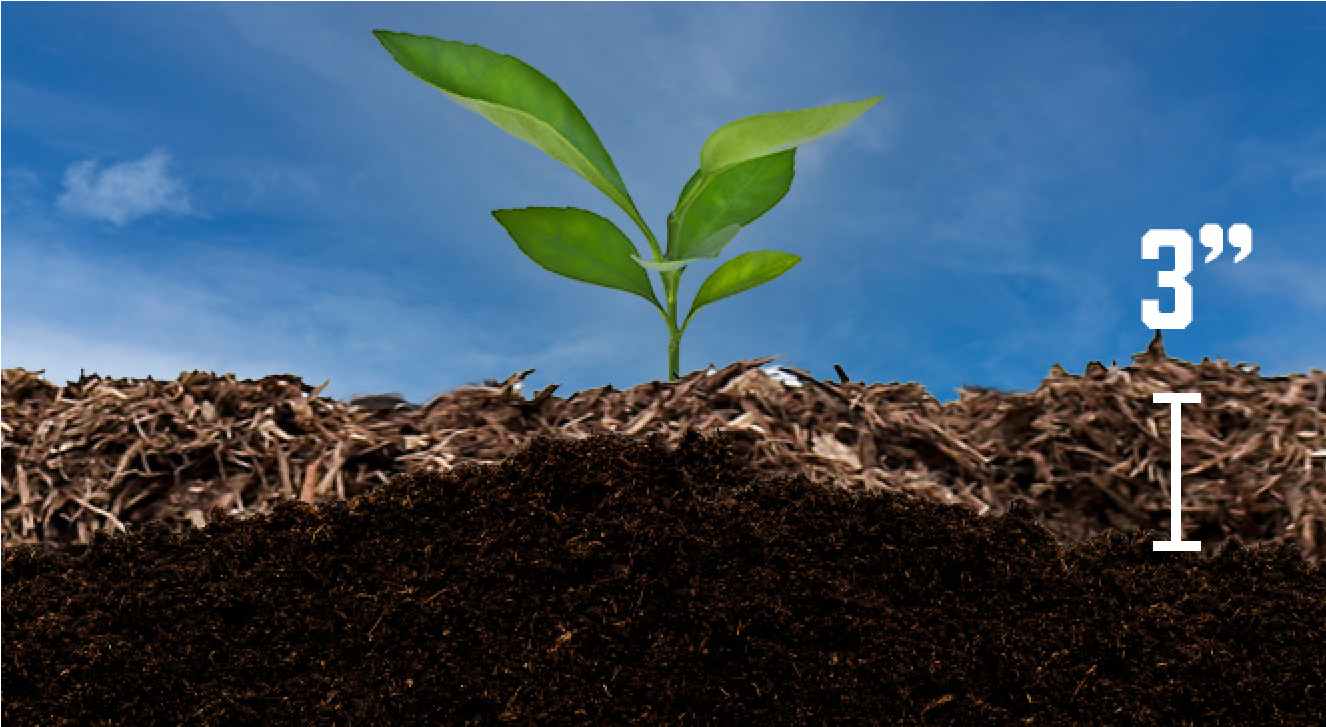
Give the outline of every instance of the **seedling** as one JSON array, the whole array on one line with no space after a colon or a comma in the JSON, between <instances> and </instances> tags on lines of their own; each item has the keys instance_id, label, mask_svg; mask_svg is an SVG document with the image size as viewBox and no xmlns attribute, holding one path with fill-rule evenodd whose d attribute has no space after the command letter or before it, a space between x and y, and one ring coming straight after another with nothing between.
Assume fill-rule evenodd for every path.
<instances>
[{"instance_id":1,"label":"seedling","mask_svg":"<svg viewBox=\"0 0 1326 727\"><path fill-rule=\"evenodd\" d=\"M610 220L583 209L540 207L494 210L492 214L529 258L548 271L579 281L634 293L653 304L669 328L669 381L679 377L679 342L692 316L705 305L773 280L800 262L800 257L775 250L743 253L721 265L703 282L680 329L676 324L678 280L688 263L716 258L739 230L770 210L791 188L796 147L845 128L883 97L808 109L755 115L729 123L712 134L700 150L700 168L684 186L675 209L668 215L666 253L639 214L610 156L583 114L557 84L523 61L476 45L377 29L373 33L404 69L444 92L453 101L480 114L503 129L559 160L608 196L640 227L651 247L653 260L641 260L633 243ZM646 270L658 270L664 285L666 308L659 303Z\"/></svg>"}]
</instances>

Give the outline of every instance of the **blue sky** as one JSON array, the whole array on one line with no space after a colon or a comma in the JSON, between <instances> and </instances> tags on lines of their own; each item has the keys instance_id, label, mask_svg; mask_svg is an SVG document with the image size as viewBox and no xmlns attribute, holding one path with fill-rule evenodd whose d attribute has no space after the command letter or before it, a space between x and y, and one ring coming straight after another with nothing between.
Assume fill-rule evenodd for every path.
<instances>
[{"instance_id":1,"label":"blue sky","mask_svg":"<svg viewBox=\"0 0 1326 727\"><path fill-rule=\"evenodd\" d=\"M382 28L474 43L524 60L558 83L591 122L656 236L712 131L744 116L885 96L848 129L799 149L790 194L736 237L718 260L689 267L679 289L679 323L703 279L723 262L744 251L775 250L799 255L802 262L777 280L701 309L681 340L681 373L768 355L833 382L837 363L857 382L919 382L944 402L964 383L1033 391L1055 362L1078 374L1090 360L1126 365L1153 337L1140 315L1146 297L1173 311L1175 296L1155 279L1175 258L1141 259L1141 237L1150 229L1184 229L1193 237L1193 321L1164 335L1171 356L1253 363L1268 377L1326 367L1326 6L1321 4L429 3L10 3L2 6L2 204L0 358L60 384L87 373L168 380L195 369L252 378L291 372L342 401L357 393L399 392L411 401L532 368L524 395L559 382L558 397L611 383L620 390L666 377L666 326L654 308L637 296L552 275L524 256L489 211L532 206L580 207L610 218L649 256L642 234L610 200L566 167L405 72L370 33ZM1208 265L1197 232L1205 224L1251 226L1254 251L1236 265L1230 249Z\"/></svg>"}]
</instances>

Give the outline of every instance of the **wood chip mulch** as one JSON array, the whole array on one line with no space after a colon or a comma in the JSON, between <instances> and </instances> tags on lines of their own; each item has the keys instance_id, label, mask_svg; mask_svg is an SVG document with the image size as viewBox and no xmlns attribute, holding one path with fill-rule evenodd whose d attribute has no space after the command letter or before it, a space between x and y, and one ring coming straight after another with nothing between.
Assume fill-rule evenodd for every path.
<instances>
[{"instance_id":1,"label":"wood chip mulch","mask_svg":"<svg viewBox=\"0 0 1326 727\"><path fill-rule=\"evenodd\" d=\"M421 407L384 394L333 402L289 374L247 382L194 371L167 382L86 377L60 388L23 369L3 370L3 720L6 725L309 725L517 724L1326 725L1326 489L1326 372L1262 378L1253 366L1169 359L1159 336L1125 368L1092 362L1081 377L1055 366L1035 393L968 389L957 402L941 406L917 384L871 384L818 381L792 368L801 386L788 387L759 370L771 357L618 392L609 387L559 399L551 385L528 401L517 390L526 373L441 395ZM1203 541L1203 553L1155 552L1152 542L1169 538L1170 405L1152 402L1154 392L1201 392L1202 403L1182 405L1183 539Z\"/></svg>"},{"instance_id":2,"label":"wood chip mulch","mask_svg":"<svg viewBox=\"0 0 1326 727\"><path fill-rule=\"evenodd\" d=\"M1202 541L1209 556L1235 533L1248 545L1292 542L1314 564L1326 555L1326 372L1261 378L1254 365L1204 361L1198 365L1166 357L1160 335L1123 368L1091 362L1080 377L1056 365L1036 392L1012 394L971 386L952 404L941 405L919 385L854 383L837 367L840 382L818 381L800 369L786 369L802 386L786 386L760 370L773 356L618 391L610 385L561 399L552 384L528 401L518 391L529 371L437 396L422 408L389 394L356 397L348 404L322 397L296 375L268 376L257 382L193 371L171 381L103 379L93 374L60 388L21 368L3 372L3 543L85 546L95 531L124 532L155 520L177 533L189 525L202 527L211 507L236 515L269 511L275 502L293 497L309 503L352 498L400 473L445 472L461 464L495 464L527 446L538 435L579 439L595 434L662 435L674 446L686 431L734 434L736 450L765 475L804 475L856 491L882 489L967 507L979 514L1004 514L1016 497L1028 498L1040 521L1064 544L1113 527L1169 530L1170 406L1151 401L1155 392L1200 392L1203 402L1181 406L1184 539Z\"/></svg>"}]
</instances>

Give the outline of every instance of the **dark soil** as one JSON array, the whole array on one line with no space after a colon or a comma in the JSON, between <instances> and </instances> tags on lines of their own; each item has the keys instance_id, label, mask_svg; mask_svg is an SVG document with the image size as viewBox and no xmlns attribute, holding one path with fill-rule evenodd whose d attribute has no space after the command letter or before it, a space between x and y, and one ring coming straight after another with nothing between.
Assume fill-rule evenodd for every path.
<instances>
[{"instance_id":1,"label":"dark soil","mask_svg":"<svg viewBox=\"0 0 1326 727\"><path fill-rule=\"evenodd\" d=\"M759 476L725 441L687 433L673 453L651 439L598 435L579 441L542 437L501 464L405 475L348 500L311 506L291 499L244 520L213 511L209 526L174 534L157 522L109 539L100 530L83 550L7 547L3 567L3 717L6 725L415 725L512 722L528 724L1323 725L1326 716L1326 569L1308 564L1291 544L1245 550L1236 535L1217 556L1152 550L1168 533L1112 530L1070 545L1059 545L1023 499L999 518L892 492L857 493L825 482Z\"/></svg>"}]
</instances>

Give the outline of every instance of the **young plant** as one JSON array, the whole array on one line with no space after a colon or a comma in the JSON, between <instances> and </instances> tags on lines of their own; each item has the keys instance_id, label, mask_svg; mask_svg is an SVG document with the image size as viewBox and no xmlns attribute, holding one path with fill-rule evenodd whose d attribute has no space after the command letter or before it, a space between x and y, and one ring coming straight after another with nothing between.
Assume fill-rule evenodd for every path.
<instances>
[{"instance_id":1,"label":"young plant","mask_svg":"<svg viewBox=\"0 0 1326 727\"><path fill-rule=\"evenodd\" d=\"M497 210L491 213L530 259L549 271L579 281L634 293L652 303L663 317L669 332L669 381L679 377L679 342L692 316L705 305L773 280L799 262L799 256L773 251L747 252L721 265L703 282L680 329L676 322L678 281L688 263L716 258L739 230L770 210L790 190L796 147L846 127L883 97L808 109L756 115L729 123L712 134L700 150L700 168L685 185L667 221L667 248L664 252L636 208L610 156L583 114L555 82L520 60L476 45L378 29L374 35L401 66L455 101L563 163L607 195L641 228L653 252L653 261L641 260L633 243L610 220L583 209L539 207ZM646 269L658 270L663 282L667 310L658 301Z\"/></svg>"}]
</instances>

